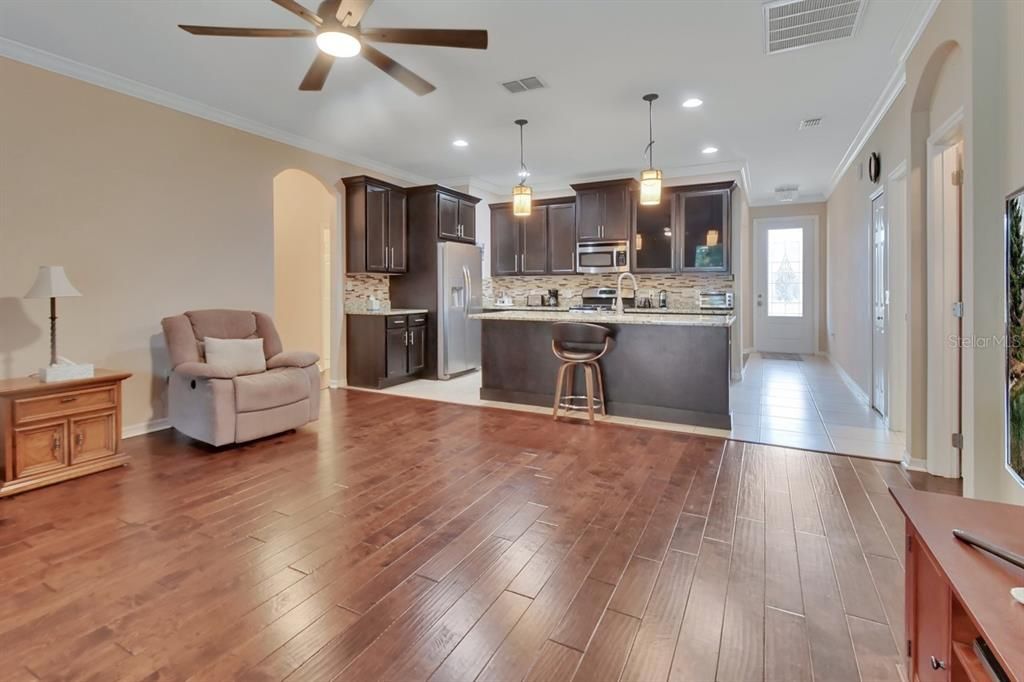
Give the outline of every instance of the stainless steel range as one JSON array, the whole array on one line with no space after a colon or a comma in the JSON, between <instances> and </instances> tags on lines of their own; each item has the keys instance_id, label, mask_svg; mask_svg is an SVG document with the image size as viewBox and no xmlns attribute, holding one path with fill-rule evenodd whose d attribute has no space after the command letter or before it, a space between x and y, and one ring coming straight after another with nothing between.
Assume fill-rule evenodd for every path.
<instances>
[{"instance_id":1,"label":"stainless steel range","mask_svg":"<svg viewBox=\"0 0 1024 682\"><path fill-rule=\"evenodd\" d=\"M594 287L584 289L581 293L581 303L570 306L569 310L575 312L611 312L614 308L616 293L615 287ZM625 308L633 308L635 301L635 290L623 289L623 303Z\"/></svg>"}]
</instances>

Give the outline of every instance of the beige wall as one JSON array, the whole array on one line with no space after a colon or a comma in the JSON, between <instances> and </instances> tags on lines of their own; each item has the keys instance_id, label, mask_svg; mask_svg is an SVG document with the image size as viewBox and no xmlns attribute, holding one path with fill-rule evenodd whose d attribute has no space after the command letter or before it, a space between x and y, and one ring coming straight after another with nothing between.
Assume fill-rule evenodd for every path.
<instances>
[{"instance_id":1,"label":"beige wall","mask_svg":"<svg viewBox=\"0 0 1024 682\"><path fill-rule=\"evenodd\" d=\"M329 256L329 242L325 247L323 236L325 231L329 234L336 223L336 195L315 177L304 171L288 168L273 179L274 251L274 302L275 322L286 348L310 350L321 354L321 368L325 368L330 349L329 342L324 342L324 333L330 324L329 306L324 315L323 302L330 299L330 285L323 282L324 252Z\"/></svg>"},{"instance_id":2,"label":"beige wall","mask_svg":"<svg viewBox=\"0 0 1024 682\"><path fill-rule=\"evenodd\" d=\"M908 446L914 459L926 459L925 416L927 406L925 252L927 235L924 186L927 136L962 108L964 116L965 158L964 221L966 332L981 337L1002 336L1004 299L1002 210L1004 195L1024 184L1024 48L1019 38L1024 32L1024 3L1008 0L969 3L958 0L943 0L906 62L906 85L828 201L830 354L863 389L870 386L870 303L867 297L850 296L848 292L870 290L869 194L878 187L858 175L870 152L882 154L883 178L902 161L908 162L908 241L911 258L908 296L910 345L905 361L909 369L910 400ZM999 347L965 350L963 473L966 493L978 497L1024 503L1024 491L1004 468L1005 429L1003 352Z\"/></svg>"},{"instance_id":3,"label":"beige wall","mask_svg":"<svg viewBox=\"0 0 1024 682\"><path fill-rule=\"evenodd\" d=\"M817 279L818 301L818 345L821 350L825 350L827 346L826 332L827 308L826 286L828 265L827 260L827 216L826 205L823 201L818 203L790 204L750 207L747 242L750 246L745 251L743 269L749 275L744 278L742 289L744 299L752 303L743 309L743 332L745 349L752 349L754 345L753 334L753 303L754 299L753 264L753 224L756 219L813 216L818 219L818 268Z\"/></svg>"},{"instance_id":4,"label":"beige wall","mask_svg":"<svg viewBox=\"0 0 1024 682\"><path fill-rule=\"evenodd\" d=\"M230 307L270 311L274 309L273 178L288 168L302 169L330 188L341 176L363 172L360 168L16 62L0 58L3 104L0 108L0 358L0 377L22 376L33 371L47 360L47 306L44 301L22 300L40 264L62 264L84 297L59 301L60 353L73 359L134 372L125 389L124 425L136 428L166 415L164 379L168 364L159 322L162 317L193 308Z\"/></svg>"}]
</instances>

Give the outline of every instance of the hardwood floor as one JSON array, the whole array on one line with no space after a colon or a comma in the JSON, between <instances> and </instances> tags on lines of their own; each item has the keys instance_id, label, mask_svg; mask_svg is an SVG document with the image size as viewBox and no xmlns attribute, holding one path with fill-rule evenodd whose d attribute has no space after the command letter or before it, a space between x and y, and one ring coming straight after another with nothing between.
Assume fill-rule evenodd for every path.
<instances>
[{"instance_id":1,"label":"hardwood floor","mask_svg":"<svg viewBox=\"0 0 1024 682\"><path fill-rule=\"evenodd\" d=\"M897 465L622 426L556 423L546 416L348 391L331 391L316 426L231 450L210 451L167 431L126 441L131 466L0 501L0 680L479 680L792 681L901 680L903 524L886 487L911 485Z\"/></svg>"}]
</instances>

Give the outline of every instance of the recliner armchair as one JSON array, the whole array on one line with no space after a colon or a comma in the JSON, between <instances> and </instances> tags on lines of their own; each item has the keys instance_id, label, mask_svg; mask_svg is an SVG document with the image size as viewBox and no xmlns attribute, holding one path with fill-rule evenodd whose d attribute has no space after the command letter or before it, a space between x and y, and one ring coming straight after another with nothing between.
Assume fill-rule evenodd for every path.
<instances>
[{"instance_id":1,"label":"recliner armchair","mask_svg":"<svg viewBox=\"0 0 1024 682\"><path fill-rule=\"evenodd\" d=\"M283 352L281 341L271 318L261 312L212 309L193 311L163 319L161 323L171 359L172 370L169 382L169 422L181 433L214 446L249 441L299 427L318 419L320 395L320 377L317 354L303 351ZM237 376L231 370L207 364L202 341L208 337L226 339L262 339L267 371Z\"/></svg>"}]
</instances>

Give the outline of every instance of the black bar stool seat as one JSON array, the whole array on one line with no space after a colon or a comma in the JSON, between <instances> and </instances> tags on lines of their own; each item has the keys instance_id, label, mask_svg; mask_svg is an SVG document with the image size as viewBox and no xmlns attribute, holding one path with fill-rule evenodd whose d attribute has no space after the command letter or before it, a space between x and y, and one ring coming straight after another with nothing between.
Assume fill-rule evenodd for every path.
<instances>
[{"instance_id":1,"label":"black bar stool seat","mask_svg":"<svg viewBox=\"0 0 1024 682\"><path fill-rule=\"evenodd\" d=\"M602 415L606 414L602 373L598 360L614 347L614 339L610 329L599 325L587 323L554 323L552 327L552 352L562 362L557 376L553 411L553 418L557 419L560 410L587 411L590 422L594 422L594 408L599 408ZM581 366L584 371L586 395L573 395L576 366ZM595 397L595 382L597 393Z\"/></svg>"}]
</instances>

